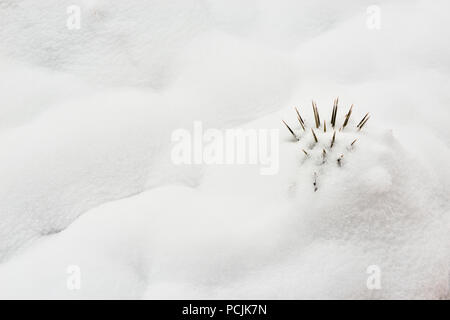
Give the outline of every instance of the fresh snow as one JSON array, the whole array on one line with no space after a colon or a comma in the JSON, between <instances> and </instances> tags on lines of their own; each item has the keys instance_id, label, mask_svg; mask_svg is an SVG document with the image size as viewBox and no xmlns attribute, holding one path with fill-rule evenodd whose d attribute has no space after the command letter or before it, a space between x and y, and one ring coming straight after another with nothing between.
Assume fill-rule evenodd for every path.
<instances>
[{"instance_id":1,"label":"fresh snow","mask_svg":"<svg viewBox=\"0 0 450 320\"><path fill-rule=\"evenodd\" d=\"M0 2L0 178L0 298L99 298L126 299L195 298L334 299L450 299L450 149L449 111L450 97L450 31L447 16L450 9L449 1L376 1L382 13L380 30L366 28L367 10L373 1L260 1L166 0L113 2L78 0L83 13L81 30L66 30L66 8L78 1L42 0L8 1ZM178 128L190 129L199 119L206 128L280 129L279 174L262 176L257 165L175 165L171 160L171 134ZM339 124L351 104L355 104L348 130L337 133L335 149L323 166L320 152L304 157L312 136L301 131L293 106L299 107L303 117L312 125L311 99L317 102L322 119L327 119L328 133L318 132L319 144L328 144L333 133L328 122L334 99L339 96ZM366 285L370 265L381 269L381 289L370 291ZM67 289L70 266L80 267L81 290ZM360 133L354 127L368 111L372 117ZM285 120L302 138L296 143L280 120ZM341 168L333 160L345 152ZM317 175L318 191L313 192L314 171ZM358 137L353 149L348 145Z\"/></svg>"}]
</instances>

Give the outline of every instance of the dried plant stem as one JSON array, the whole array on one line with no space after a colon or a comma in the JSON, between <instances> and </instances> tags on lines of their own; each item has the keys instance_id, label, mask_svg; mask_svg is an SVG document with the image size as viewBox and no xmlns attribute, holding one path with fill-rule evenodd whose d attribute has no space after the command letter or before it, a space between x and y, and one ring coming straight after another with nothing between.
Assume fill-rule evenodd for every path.
<instances>
[{"instance_id":1,"label":"dried plant stem","mask_svg":"<svg viewBox=\"0 0 450 320\"><path fill-rule=\"evenodd\" d=\"M312 127L311 129L315 142L318 143L318 140L316 135Z\"/></svg>"},{"instance_id":2,"label":"dried plant stem","mask_svg":"<svg viewBox=\"0 0 450 320\"><path fill-rule=\"evenodd\" d=\"M367 113L359 123L357 126L357 128L358 128L360 129L362 124L366 121L369 116L369 113Z\"/></svg>"},{"instance_id":3,"label":"dried plant stem","mask_svg":"<svg viewBox=\"0 0 450 320\"><path fill-rule=\"evenodd\" d=\"M303 130L305 131L305 124L303 119L300 114L298 109L296 107L295 109L297 114L298 120Z\"/></svg>"},{"instance_id":4,"label":"dried plant stem","mask_svg":"<svg viewBox=\"0 0 450 320\"><path fill-rule=\"evenodd\" d=\"M319 128L320 126L320 116L318 111L317 104L313 101L312 100L312 104L314 116L315 120L316 128Z\"/></svg>"},{"instance_id":5,"label":"dried plant stem","mask_svg":"<svg viewBox=\"0 0 450 320\"><path fill-rule=\"evenodd\" d=\"M331 124L333 128L335 127L336 123L337 114L338 106L338 99L340 98L336 98L334 102L332 114L331 120Z\"/></svg>"},{"instance_id":6,"label":"dried plant stem","mask_svg":"<svg viewBox=\"0 0 450 320\"><path fill-rule=\"evenodd\" d=\"M303 130L306 131L304 123L302 122L300 118L298 118L298 120Z\"/></svg>"},{"instance_id":7,"label":"dried plant stem","mask_svg":"<svg viewBox=\"0 0 450 320\"><path fill-rule=\"evenodd\" d=\"M370 118L370 116L366 117L368 118L364 118L366 119L360 124L358 128L360 129L358 130L361 130Z\"/></svg>"},{"instance_id":8,"label":"dried plant stem","mask_svg":"<svg viewBox=\"0 0 450 320\"><path fill-rule=\"evenodd\" d=\"M346 127L349 121L351 114L352 114L353 104L352 104L350 108L348 113L346 114L343 126L344 129Z\"/></svg>"},{"instance_id":9,"label":"dried plant stem","mask_svg":"<svg viewBox=\"0 0 450 320\"><path fill-rule=\"evenodd\" d=\"M298 138L293 131L289 126L284 120L282 120L285 125L290 132L296 140L300 140Z\"/></svg>"},{"instance_id":10,"label":"dried plant stem","mask_svg":"<svg viewBox=\"0 0 450 320\"><path fill-rule=\"evenodd\" d=\"M335 130L332 138L330 149L331 148L333 148L335 141L336 136L336 132Z\"/></svg>"}]
</instances>

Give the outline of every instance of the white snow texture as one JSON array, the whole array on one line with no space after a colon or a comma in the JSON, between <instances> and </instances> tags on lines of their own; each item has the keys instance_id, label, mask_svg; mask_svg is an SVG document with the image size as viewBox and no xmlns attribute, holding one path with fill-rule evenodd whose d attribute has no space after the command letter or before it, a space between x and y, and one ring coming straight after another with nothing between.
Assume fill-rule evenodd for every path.
<instances>
[{"instance_id":1,"label":"white snow texture","mask_svg":"<svg viewBox=\"0 0 450 320\"><path fill-rule=\"evenodd\" d=\"M37 299L159 299L163 298L210 299L450 299L450 128L449 124L450 88L449 1L397 0L300 1L296 0L126 0L1 0L0 7L0 298ZM263 176L254 165L175 165L171 160L171 133L178 128L190 129L196 119L209 128L280 129L279 174ZM316 100L322 117L328 120L334 99L339 96L339 123L352 103L354 107L350 125L353 129L367 111L372 116L361 132L337 133L335 150L346 151L341 167L330 164L318 177L318 190L314 193L313 174L319 165L301 151L313 137L309 133L297 144L280 120L285 119L295 131L301 133L293 106L299 107L306 120L312 123L311 99ZM81 7L81 29L67 29L68 6ZM369 288L371 265L380 271L380 288ZM68 286L73 265L79 272L79 287ZM367 19L379 8L379 27L372 28ZM348 149L354 134L359 137L353 148ZM320 138L331 139L332 129Z\"/></svg>"}]
</instances>

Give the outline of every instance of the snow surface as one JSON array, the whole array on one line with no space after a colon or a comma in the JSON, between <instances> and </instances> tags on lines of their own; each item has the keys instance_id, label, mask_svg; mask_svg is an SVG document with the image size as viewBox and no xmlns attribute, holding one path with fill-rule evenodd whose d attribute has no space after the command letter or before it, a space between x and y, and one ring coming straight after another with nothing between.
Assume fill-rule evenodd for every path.
<instances>
[{"instance_id":1,"label":"snow surface","mask_svg":"<svg viewBox=\"0 0 450 320\"><path fill-rule=\"evenodd\" d=\"M110 2L106 1L8 0L0 2L0 153L0 298L263 298L450 299L450 150L449 109L450 97L450 31L447 20L449 1L270 1L166 0ZM171 133L178 128L191 128L195 119L212 128L280 129L280 173L263 177L256 166L176 166L170 161ZM312 174L318 166L301 152L302 141L294 143L280 119L285 120L301 133L292 106L300 106L308 120L312 122L311 99L317 101L321 114L331 115L332 100L340 96L340 122L349 105L355 104L352 127L369 111L372 116L352 150L346 150L354 135L337 134L336 150L346 151L342 167L328 165L318 178L319 191L314 192ZM75 4L83 8L81 30L66 29L66 6ZM377 265L382 270L381 290L367 290L367 267ZM366 8L377 4L381 10L381 30L366 28ZM67 290L67 267L73 265L81 267L81 290Z\"/></svg>"}]
</instances>

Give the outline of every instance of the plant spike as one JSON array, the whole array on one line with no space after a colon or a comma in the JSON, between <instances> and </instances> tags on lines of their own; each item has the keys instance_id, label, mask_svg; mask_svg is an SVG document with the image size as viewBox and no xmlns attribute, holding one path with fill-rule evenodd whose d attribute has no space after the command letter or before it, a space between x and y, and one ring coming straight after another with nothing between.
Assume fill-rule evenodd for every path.
<instances>
[{"instance_id":1,"label":"plant spike","mask_svg":"<svg viewBox=\"0 0 450 320\"><path fill-rule=\"evenodd\" d=\"M305 125L304 121L299 112L296 106L295 109L295 110L297 114L298 118L299 121L302 126L303 129L305 130L304 124Z\"/></svg>"},{"instance_id":2,"label":"plant spike","mask_svg":"<svg viewBox=\"0 0 450 320\"><path fill-rule=\"evenodd\" d=\"M347 125L351 115L352 114L353 104L352 104L350 108L348 113L346 115L345 120L343 126L344 129Z\"/></svg>"},{"instance_id":3,"label":"plant spike","mask_svg":"<svg viewBox=\"0 0 450 320\"><path fill-rule=\"evenodd\" d=\"M303 130L306 131L305 126L305 124L297 108L295 106L295 110L297 114L297 118Z\"/></svg>"},{"instance_id":4,"label":"plant spike","mask_svg":"<svg viewBox=\"0 0 450 320\"><path fill-rule=\"evenodd\" d=\"M360 128L361 125L366 119L369 115L369 113L367 113L360 122L357 126L357 128Z\"/></svg>"},{"instance_id":5,"label":"plant spike","mask_svg":"<svg viewBox=\"0 0 450 320\"><path fill-rule=\"evenodd\" d=\"M317 103L315 103L315 107L317 115L318 128L319 128L321 123L320 119L320 115L318 110Z\"/></svg>"},{"instance_id":6,"label":"plant spike","mask_svg":"<svg viewBox=\"0 0 450 320\"><path fill-rule=\"evenodd\" d=\"M304 124L301 120L300 118L297 118L303 130L306 131Z\"/></svg>"},{"instance_id":7,"label":"plant spike","mask_svg":"<svg viewBox=\"0 0 450 320\"><path fill-rule=\"evenodd\" d=\"M318 140L316 135L312 127L311 129L315 142L318 143Z\"/></svg>"},{"instance_id":8,"label":"plant spike","mask_svg":"<svg viewBox=\"0 0 450 320\"><path fill-rule=\"evenodd\" d=\"M358 139L355 139L351 144L352 147L356 142Z\"/></svg>"},{"instance_id":9,"label":"plant spike","mask_svg":"<svg viewBox=\"0 0 450 320\"><path fill-rule=\"evenodd\" d=\"M317 104L313 101L312 100L312 104L314 116L315 120L316 128L319 128L320 126L320 116L318 111Z\"/></svg>"},{"instance_id":10,"label":"plant spike","mask_svg":"<svg viewBox=\"0 0 450 320\"><path fill-rule=\"evenodd\" d=\"M333 127L333 121L335 109L335 106L336 100L334 100L333 105L332 113L330 122Z\"/></svg>"},{"instance_id":11,"label":"plant spike","mask_svg":"<svg viewBox=\"0 0 450 320\"><path fill-rule=\"evenodd\" d=\"M332 138L330 149L331 148L333 148L335 141L336 136L336 132L335 130Z\"/></svg>"},{"instance_id":12,"label":"plant spike","mask_svg":"<svg viewBox=\"0 0 450 320\"><path fill-rule=\"evenodd\" d=\"M302 150L307 157L309 155L308 152L306 152L303 148Z\"/></svg>"},{"instance_id":13,"label":"plant spike","mask_svg":"<svg viewBox=\"0 0 450 320\"><path fill-rule=\"evenodd\" d=\"M338 107L338 99L340 98L336 98L334 101L332 114L331 121L332 127L334 128L336 124L336 120Z\"/></svg>"},{"instance_id":14,"label":"plant spike","mask_svg":"<svg viewBox=\"0 0 450 320\"><path fill-rule=\"evenodd\" d=\"M362 122L359 128L360 131L367 122L370 118L370 116L368 116L363 123Z\"/></svg>"},{"instance_id":15,"label":"plant spike","mask_svg":"<svg viewBox=\"0 0 450 320\"><path fill-rule=\"evenodd\" d=\"M296 140L300 140L298 138L293 131L284 120L282 120L285 125L290 132Z\"/></svg>"},{"instance_id":16,"label":"plant spike","mask_svg":"<svg viewBox=\"0 0 450 320\"><path fill-rule=\"evenodd\" d=\"M324 119L324 132L325 134L327 130L326 126L326 122Z\"/></svg>"}]
</instances>

